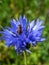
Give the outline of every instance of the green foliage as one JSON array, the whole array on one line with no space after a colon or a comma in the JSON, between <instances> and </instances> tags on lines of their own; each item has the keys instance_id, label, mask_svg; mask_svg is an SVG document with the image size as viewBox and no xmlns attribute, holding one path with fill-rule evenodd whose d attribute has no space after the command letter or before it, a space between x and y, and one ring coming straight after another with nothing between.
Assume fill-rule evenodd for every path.
<instances>
[{"instance_id":1,"label":"green foliage","mask_svg":"<svg viewBox=\"0 0 49 65\"><path fill-rule=\"evenodd\" d=\"M24 15L25 14L29 20L37 19L38 18L43 20L44 22L45 28L43 32L43 34L46 38L45 42L39 43L38 42L37 46L32 48L32 46L30 50L32 51L32 54L30 54L26 53L26 60L24 60L24 55L22 54L17 55L15 49L14 51L13 47L8 48L6 47L5 46L4 42L0 42L0 65L26 65L24 64L29 65L49 65L49 0L0 0L0 29L3 27L5 27L9 25L9 20L10 22L11 18L13 18L17 19L19 16L20 15Z\"/></svg>"}]
</instances>

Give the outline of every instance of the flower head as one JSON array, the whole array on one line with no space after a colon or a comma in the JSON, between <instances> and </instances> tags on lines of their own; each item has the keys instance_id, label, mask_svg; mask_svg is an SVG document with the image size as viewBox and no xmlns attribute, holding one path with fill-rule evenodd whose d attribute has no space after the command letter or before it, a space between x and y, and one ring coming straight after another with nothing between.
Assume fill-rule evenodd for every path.
<instances>
[{"instance_id":1,"label":"flower head","mask_svg":"<svg viewBox=\"0 0 49 65\"><path fill-rule=\"evenodd\" d=\"M25 51L30 52L29 50L30 46L30 44L35 45L36 45L36 42L40 42L45 40L46 39L42 37L42 31L44 27L42 24L43 22L38 19L37 20L35 25L35 20L31 21L33 22L28 22L25 16L24 17L20 16L19 19L20 20L16 20L14 19L10 21L11 27L6 28L8 29L3 29L3 31L0 31L0 34L2 34L1 40L4 40L7 47L8 46L14 46L14 47L17 52L17 53Z\"/></svg>"}]
</instances>

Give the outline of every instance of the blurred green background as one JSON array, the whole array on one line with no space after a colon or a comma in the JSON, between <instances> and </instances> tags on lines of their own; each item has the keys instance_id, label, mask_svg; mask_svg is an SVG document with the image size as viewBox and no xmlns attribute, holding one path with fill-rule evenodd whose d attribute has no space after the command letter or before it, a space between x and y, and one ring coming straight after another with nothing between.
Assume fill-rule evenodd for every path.
<instances>
[{"instance_id":1,"label":"blurred green background","mask_svg":"<svg viewBox=\"0 0 49 65\"><path fill-rule=\"evenodd\" d=\"M13 18L17 19L20 15L27 15L25 16L29 19L27 20L31 20L30 21L38 18L44 21L45 29L43 31L43 36L47 37L46 38L46 40L44 42L40 43L37 44L36 47L33 47L31 48L32 54L30 54L26 53L26 60L24 59L24 55L22 54L23 55L19 55L21 54L17 55L13 47L11 47L7 48L2 40L2 43L0 40L0 65L25 65L26 62L26 65L49 65L49 0L0 0L0 31L3 25L4 29L5 27L9 26L9 21Z\"/></svg>"}]
</instances>

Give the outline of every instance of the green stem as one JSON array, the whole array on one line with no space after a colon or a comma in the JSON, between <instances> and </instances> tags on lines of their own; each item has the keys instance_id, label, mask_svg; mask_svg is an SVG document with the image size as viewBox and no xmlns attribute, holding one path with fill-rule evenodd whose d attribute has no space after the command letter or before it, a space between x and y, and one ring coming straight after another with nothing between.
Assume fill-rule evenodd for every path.
<instances>
[{"instance_id":1,"label":"green stem","mask_svg":"<svg viewBox=\"0 0 49 65\"><path fill-rule=\"evenodd\" d=\"M26 55L24 51L23 55L24 53L24 65L27 65L26 60Z\"/></svg>"}]
</instances>

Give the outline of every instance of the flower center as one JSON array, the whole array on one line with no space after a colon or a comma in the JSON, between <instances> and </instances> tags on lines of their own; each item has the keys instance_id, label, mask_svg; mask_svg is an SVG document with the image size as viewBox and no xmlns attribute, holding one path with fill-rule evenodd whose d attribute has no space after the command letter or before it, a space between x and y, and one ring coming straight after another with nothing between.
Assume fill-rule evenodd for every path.
<instances>
[{"instance_id":1,"label":"flower center","mask_svg":"<svg viewBox=\"0 0 49 65\"><path fill-rule=\"evenodd\" d=\"M20 24L18 27L17 33L20 34L22 33L22 28Z\"/></svg>"}]
</instances>

